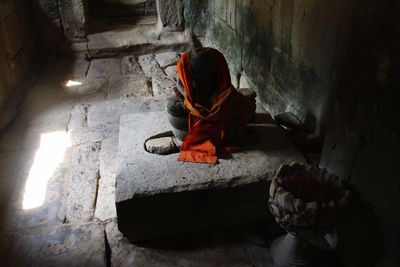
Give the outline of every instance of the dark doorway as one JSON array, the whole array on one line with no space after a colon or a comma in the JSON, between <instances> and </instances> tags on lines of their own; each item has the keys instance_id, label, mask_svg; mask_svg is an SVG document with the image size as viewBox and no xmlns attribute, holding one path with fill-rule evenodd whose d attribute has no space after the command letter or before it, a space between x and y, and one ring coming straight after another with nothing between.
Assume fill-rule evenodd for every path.
<instances>
[{"instance_id":1,"label":"dark doorway","mask_svg":"<svg viewBox=\"0 0 400 267\"><path fill-rule=\"evenodd\" d=\"M150 25L156 24L157 20L156 11L156 0L88 0L89 29L89 33L93 33L102 32L110 30L115 30L121 28L125 28L131 25Z\"/></svg>"},{"instance_id":2,"label":"dark doorway","mask_svg":"<svg viewBox=\"0 0 400 267\"><path fill-rule=\"evenodd\" d=\"M124 18L138 16L156 16L156 9L155 0L89 0L89 14L92 19L118 18Z\"/></svg>"}]
</instances>

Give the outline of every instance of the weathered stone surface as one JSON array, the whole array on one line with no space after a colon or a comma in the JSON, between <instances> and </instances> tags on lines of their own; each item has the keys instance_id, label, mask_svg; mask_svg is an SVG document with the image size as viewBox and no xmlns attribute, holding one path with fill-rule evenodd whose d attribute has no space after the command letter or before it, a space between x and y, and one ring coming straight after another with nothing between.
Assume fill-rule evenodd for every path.
<instances>
[{"instance_id":1,"label":"weathered stone surface","mask_svg":"<svg viewBox=\"0 0 400 267\"><path fill-rule=\"evenodd\" d=\"M240 83L238 88L252 88L252 87L249 82L249 80L246 74L244 73L243 72L240 78Z\"/></svg>"},{"instance_id":2,"label":"weathered stone surface","mask_svg":"<svg viewBox=\"0 0 400 267\"><path fill-rule=\"evenodd\" d=\"M122 74L144 74L142 69L140 65L134 56L126 56L121 59L122 69Z\"/></svg>"},{"instance_id":3,"label":"weathered stone surface","mask_svg":"<svg viewBox=\"0 0 400 267\"><path fill-rule=\"evenodd\" d=\"M170 126L165 112L154 112L126 115L121 117L116 185L116 198L119 229L132 240L137 240L153 238L192 231L213 226L234 225L239 223L255 221L265 219L267 206L267 183L281 163L304 162L303 156L296 150L280 128L274 125L255 125L250 128L256 133L259 142L253 147L249 146L243 147L241 152L235 153L228 159L221 158L219 164L214 165L178 162L178 154L162 156L146 152L143 147L144 140L150 136L169 130Z\"/></svg>"},{"instance_id":4,"label":"weathered stone surface","mask_svg":"<svg viewBox=\"0 0 400 267\"><path fill-rule=\"evenodd\" d=\"M103 27L101 32L88 35L88 46L91 56L96 58L113 56L117 56L122 53L130 52L135 55L143 55L155 52L160 52L176 50L182 51L188 49L190 45L186 35L182 32L172 32L166 33L160 36L154 25L129 25L129 27L123 27L117 31L112 27L106 30Z\"/></svg>"},{"instance_id":5,"label":"weathered stone surface","mask_svg":"<svg viewBox=\"0 0 400 267\"><path fill-rule=\"evenodd\" d=\"M13 151L21 149L38 149L40 140L42 134L59 131L65 131L73 104L65 101L65 96L61 85L55 84L49 84L47 85L37 85L32 88L26 96L22 105L20 108L20 115L16 121L10 125L6 133L5 132L0 140L0 151Z\"/></svg>"},{"instance_id":6,"label":"weathered stone surface","mask_svg":"<svg viewBox=\"0 0 400 267\"><path fill-rule=\"evenodd\" d=\"M71 144L71 145L76 146L87 143L95 143L100 142L105 139L115 135L118 131L119 130L117 125L107 125L105 126L99 125L91 129L87 127L83 128L77 128L70 131L69 132L69 137Z\"/></svg>"},{"instance_id":7,"label":"weathered stone surface","mask_svg":"<svg viewBox=\"0 0 400 267\"><path fill-rule=\"evenodd\" d=\"M102 141L101 149L99 154L100 168L100 174L97 203L96 201L95 217L103 221L109 219L116 217L115 198L115 187L116 165L116 159L118 147L118 135L116 132L115 135L111 137L106 139Z\"/></svg>"},{"instance_id":8,"label":"weathered stone surface","mask_svg":"<svg viewBox=\"0 0 400 267\"><path fill-rule=\"evenodd\" d=\"M106 232L111 251L111 262L112 266L194 266L257 266L272 266L272 262L267 248L253 245L243 242L240 236L235 232L206 233L169 240L169 246L165 249L139 247L132 244L126 239L118 229L116 222L112 221L106 225Z\"/></svg>"},{"instance_id":9,"label":"weathered stone surface","mask_svg":"<svg viewBox=\"0 0 400 267\"><path fill-rule=\"evenodd\" d=\"M183 1L181 0L164 0L162 1L158 0L158 5L159 17L161 21L164 30L171 31L178 31L183 30L184 22L184 13L183 15L184 10Z\"/></svg>"},{"instance_id":10,"label":"weathered stone surface","mask_svg":"<svg viewBox=\"0 0 400 267\"><path fill-rule=\"evenodd\" d=\"M177 75L176 69L176 65L171 65L173 66L169 66L164 69L166 70L164 70L167 75L167 76L172 77L174 77L174 79Z\"/></svg>"},{"instance_id":11,"label":"weathered stone surface","mask_svg":"<svg viewBox=\"0 0 400 267\"><path fill-rule=\"evenodd\" d=\"M42 82L47 83L58 82L60 81L64 82L70 80L77 80L85 78L87 72L89 67L90 62L85 59L79 58L80 59L62 58L46 67L44 70L45 75L43 75Z\"/></svg>"},{"instance_id":12,"label":"weathered stone surface","mask_svg":"<svg viewBox=\"0 0 400 267\"><path fill-rule=\"evenodd\" d=\"M100 125L114 125L118 124L121 116L125 114L136 113L140 112L153 111L159 111L165 109L165 102L162 100L156 99L152 98L136 98L118 99L101 102L91 105L88 111L88 126L91 128L96 127Z\"/></svg>"},{"instance_id":13,"label":"weathered stone surface","mask_svg":"<svg viewBox=\"0 0 400 267\"><path fill-rule=\"evenodd\" d=\"M68 125L68 130L80 129L81 128L85 127L87 124L87 111L88 107L84 105L78 104L79 105L75 105L71 111L70 119Z\"/></svg>"},{"instance_id":14,"label":"weathered stone surface","mask_svg":"<svg viewBox=\"0 0 400 267\"><path fill-rule=\"evenodd\" d=\"M176 146L172 139L172 137L159 137L161 138L152 139L147 141L145 147L146 145L146 149L149 153L160 154L158 155L168 154L173 152L176 151Z\"/></svg>"},{"instance_id":15,"label":"weathered stone surface","mask_svg":"<svg viewBox=\"0 0 400 267\"><path fill-rule=\"evenodd\" d=\"M8 232L0 233L0 247L2 248L0 254L3 266L100 266L106 266L105 257L105 248L104 227L100 224L91 223L93 224L71 225L62 225L30 228L22 231Z\"/></svg>"},{"instance_id":16,"label":"weathered stone surface","mask_svg":"<svg viewBox=\"0 0 400 267\"><path fill-rule=\"evenodd\" d=\"M122 75L110 77L110 80L108 88L108 95L107 93L108 98L116 98L120 97L124 98L129 97L151 97L152 95L150 86L148 81L144 75L136 75L131 74L127 75Z\"/></svg>"},{"instance_id":17,"label":"weathered stone surface","mask_svg":"<svg viewBox=\"0 0 400 267\"><path fill-rule=\"evenodd\" d=\"M322 168L326 168L328 172L335 174L340 178L345 180L349 180L358 156L361 150L362 143L361 141L361 137L354 132L347 131L340 137L334 135L335 131L331 126L331 131L328 131L326 137L325 137L319 166Z\"/></svg>"},{"instance_id":18,"label":"weathered stone surface","mask_svg":"<svg viewBox=\"0 0 400 267\"><path fill-rule=\"evenodd\" d=\"M97 78L95 79L78 79L71 81L74 82L81 83L76 85L68 86L68 81L64 83L65 90L66 94L70 97L76 97L79 101L90 102L101 100L106 98L107 88L109 83L108 79L104 78Z\"/></svg>"},{"instance_id":19,"label":"weathered stone surface","mask_svg":"<svg viewBox=\"0 0 400 267\"><path fill-rule=\"evenodd\" d=\"M84 2L83 0L59 0L59 5L58 3L59 9L60 18L62 21L63 28L64 30L64 34L67 38L72 39L82 38L86 36L86 24Z\"/></svg>"},{"instance_id":20,"label":"weathered stone surface","mask_svg":"<svg viewBox=\"0 0 400 267\"><path fill-rule=\"evenodd\" d=\"M0 215L5 210L12 197L14 192L18 192L23 186L24 181L26 177L25 176L28 172L32 164L35 151L19 151L15 152L8 152L0 153L0 170L1 168L0 177ZM5 216L0 216L0 225L4 220Z\"/></svg>"},{"instance_id":21,"label":"weathered stone surface","mask_svg":"<svg viewBox=\"0 0 400 267\"><path fill-rule=\"evenodd\" d=\"M166 52L164 53L156 54L155 57L160 67L164 68L172 65L176 65L179 59L179 53L175 52Z\"/></svg>"},{"instance_id":22,"label":"weathered stone surface","mask_svg":"<svg viewBox=\"0 0 400 267\"><path fill-rule=\"evenodd\" d=\"M35 3L34 4L38 6L34 8L36 8L40 9L48 18L52 20L59 19L59 14L58 5L57 1L52 1L42 0L38 0L40 1L35 1Z\"/></svg>"},{"instance_id":23,"label":"weathered stone surface","mask_svg":"<svg viewBox=\"0 0 400 267\"><path fill-rule=\"evenodd\" d=\"M164 75L166 74L162 74L157 76L153 76L152 80L152 89L154 97L162 98L166 98L170 96L174 95L173 87L177 86L176 85L176 82L174 78Z\"/></svg>"},{"instance_id":24,"label":"weathered stone surface","mask_svg":"<svg viewBox=\"0 0 400 267\"><path fill-rule=\"evenodd\" d=\"M71 159L71 164L68 182L68 194L67 203L66 220L69 222L82 222L91 220L93 217L96 200L99 175L99 168L98 155L100 148L100 144L96 143L91 144L86 144L72 148Z\"/></svg>"},{"instance_id":25,"label":"weathered stone surface","mask_svg":"<svg viewBox=\"0 0 400 267\"><path fill-rule=\"evenodd\" d=\"M121 61L119 58L106 58L104 59L95 59L91 61L90 67L87 74L87 78L90 79L101 77L107 77L122 74L122 70Z\"/></svg>"},{"instance_id":26,"label":"weathered stone surface","mask_svg":"<svg viewBox=\"0 0 400 267\"><path fill-rule=\"evenodd\" d=\"M153 55L147 55L139 57L139 62L144 72L147 77L151 78L153 96L159 98L165 98L169 96L173 95L172 87L175 86L175 79L171 77L167 76L155 59Z\"/></svg>"},{"instance_id":27,"label":"weathered stone surface","mask_svg":"<svg viewBox=\"0 0 400 267\"><path fill-rule=\"evenodd\" d=\"M147 55L139 56L138 61L140 65L146 76L150 78L151 77L156 74L154 73L157 72L162 72L157 62L154 57L154 55L150 54L151 55Z\"/></svg>"},{"instance_id":28,"label":"weathered stone surface","mask_svg":"<svg viewBox=\"0 0 400 267\"><path fill-rule=\"evenodd\" d=\"M30 198L34 193L32 186L37 187L36 190L40 191L41 184L28 184L28 179L31 178L31 171L34 165L38 163L36 158L38 151L35 155L31 155L32 164L27 168L20 171L20 178L17 182L18 186L14 189L13 193L3 214L1 214L2 219L0 223L2 230L6 231L27 229L41 225L45 225L58 224L62 223L65 217L64 189L65 181L68 171L68 166L61 163L55 170L45 185L46 189L43 203L38 207L27 209L24 208L25 197L26 191L30 192ZM36 168L45 168L42 161L42 166ZM35 201L35 199L31 199L30 201ZM28 205L31 203L27 202L25 203ZM39 183L44 181L36 181ZM36 193L40 196L40 192ZM43 173L42 175L47 175Z\"/></svg>"}]
</instances>

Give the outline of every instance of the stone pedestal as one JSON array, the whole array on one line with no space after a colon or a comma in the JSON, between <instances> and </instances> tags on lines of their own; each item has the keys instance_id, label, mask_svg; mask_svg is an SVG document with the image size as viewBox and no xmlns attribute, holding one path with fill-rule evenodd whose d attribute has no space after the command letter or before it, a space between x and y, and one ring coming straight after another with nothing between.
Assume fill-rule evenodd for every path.
<instances>
[{"instance_id":1,"label":"stone pedestal","mask_svg":"<svg viewBox=\"0 0 400 267\"><path fill-rule=\"evenodd\" d=\"M269 181L275 174L276 169L283 163L304 162L304 158L294 147L279 127L271 124L252 125L248 127L251 133L247 138L258 142L250 146L243 146L241 152L232 154L229 158L220 159L220 164L214 165L182 162L178 162L178 153L164 156L145 152L144 141L150 136L171 130L166 112L148 112L121 116L116 184L116 204L119 229L131 242L159 238L218 227L229 227L245 223L260 221L267 218Z\"/></svg>"}]
</instances>

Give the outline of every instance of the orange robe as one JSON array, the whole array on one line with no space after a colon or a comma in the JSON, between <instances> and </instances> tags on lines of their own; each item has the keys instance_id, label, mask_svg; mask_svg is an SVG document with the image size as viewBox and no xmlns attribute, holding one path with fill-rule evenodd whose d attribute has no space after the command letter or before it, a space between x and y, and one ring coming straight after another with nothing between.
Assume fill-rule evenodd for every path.
<instances>
[{"instance_id":1,"label":"orange robe","mask_svg":"<svg viewBox=\"0 0 400 267\"><path fill-rule=\"evenodd\" d=\"M194 99L192 91L192 82L190 74L189 52L184 53L181 57L177 65L177 72L184 88L185 93L184 106L189 111L188 126L189 131L183 142L179 157L179 161L195 162L213 164L218 163L218 154L223 153L229 153L238 150L227 142L233 137L242 135L246 125L253 116L255 111L255 102L244 96L234 89L231 83L229 71L225 58L219 51L214 49L213 51L218 71L218 76L219 90L212 103L209 108L203 106ZM232 132L230 125L235 124L235 132Z\"/></svg>"}]
</instances>

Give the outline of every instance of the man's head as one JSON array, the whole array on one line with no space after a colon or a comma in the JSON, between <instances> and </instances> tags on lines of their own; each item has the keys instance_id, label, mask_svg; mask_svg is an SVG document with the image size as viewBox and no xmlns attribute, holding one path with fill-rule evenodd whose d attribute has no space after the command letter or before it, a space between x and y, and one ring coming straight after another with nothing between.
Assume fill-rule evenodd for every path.
<instances>
[{"instance_id":1,"label":"man's head","mask_svg":"<svg viewBox=\"0 0 400 267\"><path fill-rule=\"evenodd\" d=\"M190 63L191 77L193 84L194 91L196 98L199 102L209 102L218 90L218 70L214 54L212 48L198 48L190 51Z\"/></svg>"}]
</instances>

